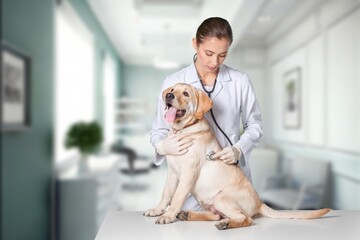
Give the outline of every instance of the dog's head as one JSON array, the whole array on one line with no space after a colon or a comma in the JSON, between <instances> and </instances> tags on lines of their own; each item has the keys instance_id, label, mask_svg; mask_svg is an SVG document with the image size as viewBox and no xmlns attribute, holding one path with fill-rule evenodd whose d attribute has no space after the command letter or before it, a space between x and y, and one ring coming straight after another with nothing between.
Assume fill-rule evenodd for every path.
<instances>
[{"instance_id":1,"label":"dog's head","mask_svg":"<svg viewBox=\"0 0 360 240\"><path fill-rule=\"evenodd\" d=\"M203 119L204 113L210 110L213 104L211 99L202 91L188 84L182 83L178 83L164 90L162 94L163 99L166 106L165 111L165 119L170 125L176 124L183 127L187 123L193 119Z\"/></svg>"}]
</instances>

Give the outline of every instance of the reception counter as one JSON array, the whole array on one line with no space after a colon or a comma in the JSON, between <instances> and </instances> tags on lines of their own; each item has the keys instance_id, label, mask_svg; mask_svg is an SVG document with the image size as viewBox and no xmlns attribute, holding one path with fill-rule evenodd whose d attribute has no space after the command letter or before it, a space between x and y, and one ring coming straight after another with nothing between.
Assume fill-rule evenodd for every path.
<instances>
[{"instance_id":1,"label":"reception counter","mask_svg":"<svg viewBox=\"0 0 360 240\"><path fill-rule=\"evenodd\" d=\"M178 221L171 224L160 225L155 223L157 218L148 217L144 217L142 212L132 212L112 211L108 212L96 236L96 240L142 239L151 240L170 240L185 239L228 240L250 239L283 240L294 240L298 239L315 240L323 239L330 240L355 240L360 239L360 211L332 211L326 215L319 219L305 220L290 219L288 220L259 217L253 220L253 224L248 227L220 231L213 225L217 222L186 222Z\"/></svg>"}]
</instances>

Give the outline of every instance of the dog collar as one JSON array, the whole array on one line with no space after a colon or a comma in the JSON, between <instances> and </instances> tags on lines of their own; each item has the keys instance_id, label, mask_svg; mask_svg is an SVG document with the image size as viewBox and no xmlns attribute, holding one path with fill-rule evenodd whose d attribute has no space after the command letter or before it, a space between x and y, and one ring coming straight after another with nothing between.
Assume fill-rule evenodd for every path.
<instances>
[{"instance_id":1,"label":"dog collar","mask_svg":"<svg viewBox=\"0 0 360 240\"><path fill-rule=\"evenodd\" d=\"M191 126L195 124L200 120L198 119L195 120L195 121L186 125L181 129L178 130L174 128L172 128L173 133L176 134L182 130Z\"/></svg>"}]
</instances>

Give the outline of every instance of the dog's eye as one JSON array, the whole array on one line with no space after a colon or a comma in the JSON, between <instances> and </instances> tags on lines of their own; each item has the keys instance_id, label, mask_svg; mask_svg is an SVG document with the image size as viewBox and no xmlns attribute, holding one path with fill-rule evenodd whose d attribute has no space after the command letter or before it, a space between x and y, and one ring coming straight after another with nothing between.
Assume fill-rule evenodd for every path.
<instances>
[{"instance_id":1,"label":"dog's eye","mask_svg":"<svg viewBox=\"0 0 360 240\"><path fill-rule=\"evenodd\" d=\"M189 93L187 92L183 92L183 95L187 97L189 97Z\"/></svg>"}]
</instances>

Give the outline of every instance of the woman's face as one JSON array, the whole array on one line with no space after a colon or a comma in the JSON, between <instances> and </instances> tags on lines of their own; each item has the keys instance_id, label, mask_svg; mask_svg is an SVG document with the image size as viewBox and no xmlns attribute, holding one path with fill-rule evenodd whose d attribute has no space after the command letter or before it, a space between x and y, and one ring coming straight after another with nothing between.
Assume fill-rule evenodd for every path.
<instances>
[{"instance_id":1,"label":"woman's face","mask_svg":"<svg viewBox=\"0 0 360 240\"><path fill-rule=\"evenodd\" d=\"M230 43L228 39L219 39L215 37L209 37L204 39L204 40L201 44L197 44L195 37L193 40L193 46L197 53L197 58L196 65L199 71L202 75L210 72L217 73L219 67L224 61L227 55L229 47L230 47Z\"/></svg>"}]
</instances>

